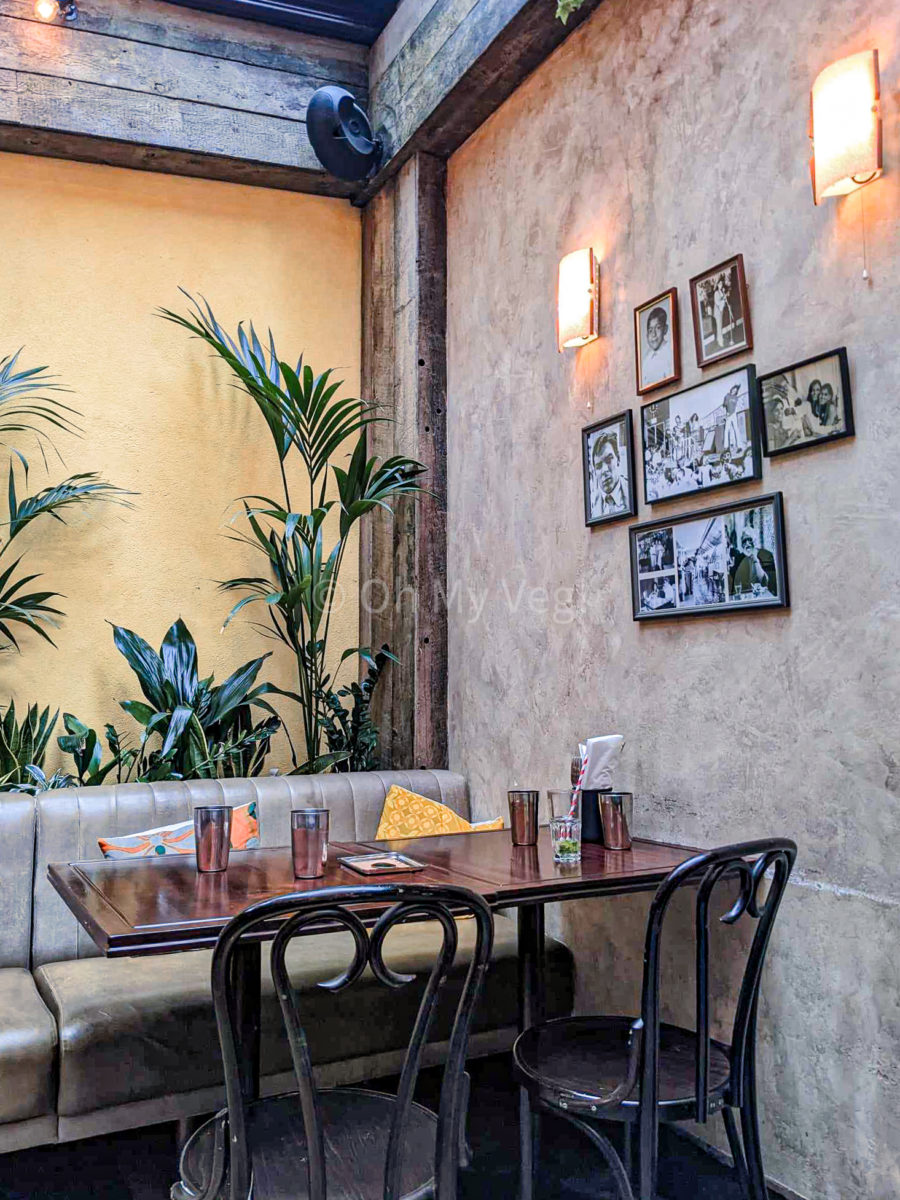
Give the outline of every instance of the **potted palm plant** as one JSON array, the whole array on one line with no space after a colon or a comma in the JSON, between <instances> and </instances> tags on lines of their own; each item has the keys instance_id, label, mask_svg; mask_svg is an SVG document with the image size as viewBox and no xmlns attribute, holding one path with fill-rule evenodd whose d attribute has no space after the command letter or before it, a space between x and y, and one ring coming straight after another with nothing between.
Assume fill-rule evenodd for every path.
<instances>
[{"instance_id":1,"label":"potted palm plant","mask_svg":"<svg viewBox=\"0 0 900 1200\"><path fill-rule=\"evenodd\" d=\"M265 574L227 579L219 585L224 592L238 596L226 619L226 624L249 605L261 605L266 615L262 630L288 647L296 660L298 691L281 693L301 706L303 756L297 771L318 772L353 758L354 748L343 746L329 706L332 678L328 643L337 587L352 528L377 508L390 510L399 497L421 492L420 477L426 468L417 461L400 455L381 460L368 454L366 431L371 422L387 419L364 401L341 394L342 382L334 379L331 368L317 375L301 356L294 366L280 357L270 330L264 347L253 325L239 324L233 337L222 328L209 305L184 292L191 306L188 316L163 308L158 314L201 339L225 362L268 426L279 465L281 497L247 496L240 498L245 527L233 535L260 553L265 561ZM285 466L291 455L301 459L308 484L302 499L291 491ZM360 658L370 666L374 658L369 647L345 647L339 662ZM327 535L326 522L333 511L337 516L337 535ZM329 751L321 754L323 732L327 727Z\"/></svg>"},{"instance_id":2,"label":"potted palm plant","mask_svg":"<svg viewBox=\"0 0 900 1200\"><path fill-rule=\"evenodd\" d=\"M54 645L50 630L58 626L64 612L55 605L61 594L35 585L41 573L29 573L22 567L23 553L14 558L16 539L36 522L49 526L50 519L62 525L70 509L106 501L129 506L126 491L107 482L94 472L73 475L30 494L22 494L29 481L30 463L19 443L36 443L44 467L49 470L47 453L54 450L52 434L78 435L78 411L60 398L67 391L45 367L20 367L21 351L0 360L0 444L9 446L10 454L6 497L7 511L0 543L0 650L21 651L20 640L24 633L34 633ZM0 788L9 788L28 781L27 765L41 766L58 714L51 717L47 708L39 715L37 705L27 707L22 718L17 718L14 704L10 703L0 727Z\"/></svg>"}]
</instances>

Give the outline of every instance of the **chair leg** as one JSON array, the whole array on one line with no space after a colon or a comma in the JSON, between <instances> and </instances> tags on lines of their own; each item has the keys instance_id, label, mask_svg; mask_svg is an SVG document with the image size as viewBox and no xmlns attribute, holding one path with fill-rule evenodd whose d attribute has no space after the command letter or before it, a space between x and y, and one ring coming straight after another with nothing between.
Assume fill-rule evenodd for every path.
<instances>
[{"instance_id":1,"label":"chair leg","mask_svg":"<svg viewBox=\"0 0 900 1200\"><path fill-rule=\"evenodd\" d=\"M534 1185L534 1175L536 1167L534 1152L534 1129L530 1095L527 1088L519 1088L520 1172L520 1181L519 1194L520 1200L533 1200Z\"/></svg>"},{"instance_id":2,"label":"chair leg","mask_svg":"<svg viewBox=\"0 0 900 1200\"><path fill-rule=\"evenodd\" d=\"M609 1139L598 1130L580 1118L567 1114L559 1114L586 1135L602 1154L610 1170L619 1200L634 1200L634 1193L625 1166Z\"/></svg>"},{"instance_id":3,"label":"chair leg","mask_svg":"<svg viewBox=\"0 0 900 1200\"><path fill-rule=\"evenodd\" d=\"M768 1195L762 1158L760 1133L759 1128L755 1077L748 1071L744 1091L744 1103L741 1108L741 1120L748 1175L748 1193L751 1200L768 1200Z\"/></svg>"},{"instance_id":4,"label":"chair leg","mask_svg":"<svg viewBox=\"0 0 900 1200\"><path fill-rule=\"evenodd\" d=\"M532 1168L533 1190L537 1191L537 1180L541 1155L542 1118L541 1114L536 1108L532 1108L532 1118L531 1122L532 1134Z\"/></svg>"},{"instance_id":5,"label":"chair leg","mask_svg":"<svg viewBox=\"0 0 900 1200\"><path fill-rule=\"evenodd\" d=\"M727 1105L722 1111L723 1119L734 1163L735 1173L739 1183L743 1200L752 1200L746 1162L744 1154L733 1113Z\"/></svg>"},{"instance_id":6,"label":"chair leg","mask_svg":"<svg viewBox=\"0 0 900 1200\"><path fill-rule=\"evenodd\" d=\"M633 1127L633 1123L627 1120L624 1124L624 1160L626 1169L629 1179L633 1186L635 1178L635 1160Z\"/></svg>"},{"instance_id":7,"label":"chair leg","mask_svg":"<svg viewBox=\"0 0 900 1200\"><path fill-rule=\"evenodd\" d=\"M647 1120L639 1118L638 1127L639 1140L638 1163L638 1185L637 1194L640 1200L656 1200L658 1179L659 1123L655 1113Z\"/></svg>"},{"instance_id":8,"label":"chair leg","mask_svg":"<svg viewBox=\"0 0 900 1200\"><path fill-rule=\"evenodd\" d=\"M459 1131L459 1165L461 1169L466 1169L471 1165L472 1151L467 1135L467 1129L471 1087L471 1078L468 1072L462 1071L460 1084L462 1092L462 1100L461 1107L462 1113Z\"/></svg>"}]
</instances>

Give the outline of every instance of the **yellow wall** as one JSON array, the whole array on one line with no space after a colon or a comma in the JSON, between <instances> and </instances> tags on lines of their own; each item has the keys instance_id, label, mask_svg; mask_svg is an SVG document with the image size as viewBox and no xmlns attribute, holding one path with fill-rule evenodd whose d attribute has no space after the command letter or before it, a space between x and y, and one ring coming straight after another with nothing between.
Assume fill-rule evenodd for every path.
<instances>
[{"instance_id":1,"label":"yellow wall","mask_svg":"<svg viewBox=\"0 0 900 1200\"><path fill-rule=\"evenodd\" d=\"M266 425L248 398L231 388L228 370L199 342L152 314L157 306L183 307L177 286L204 293L227 328L248 317L263 329L271 323L282 356L303 354L316 371L336 366L353 396L359 388L360 226L358 214L346 201L0 153L0 218L3 270L0 292L0 357L24 345L23 362L49 365L74 391L73 402L83 413L84 438L57 438L66 466L34 460L30 491L75 472L97 470L110 481L138 492L133 512L109 506L74 512L67 529L48 519L19 536L30 569L44 571L46 585L64 593L66 617L53 648L25 630L21 653L0 657L0 698L50 703L98 726L107 720L135 729L116 701L139 696L133 675L114 647L109 622L128 626L157 647L170 623L181 615L197 639L201 671L221 678L247 660L274 647L264 677L293 687L292 659L280 644L265 641L242 614L220 634L230 601L216 591L215 580L259 572L263 559L225 537L233 499L247 493L279 494L277 461ZM345 556L345 602L333 625L333 646L357 644L356 553ZM289 766L285 745L278 744L269 765Z\"/></svg>"}]
</instances>

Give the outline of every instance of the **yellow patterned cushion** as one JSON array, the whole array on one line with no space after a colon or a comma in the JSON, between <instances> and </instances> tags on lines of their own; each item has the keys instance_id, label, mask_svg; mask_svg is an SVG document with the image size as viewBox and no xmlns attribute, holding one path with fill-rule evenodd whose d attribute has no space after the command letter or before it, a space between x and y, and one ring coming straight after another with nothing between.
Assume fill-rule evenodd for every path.
<instances>
[{"instance_id":1,"label":"yellow patterned cushion","mask_svg":"<svg viewBox=\"0 0 900 1200\"><path fill-rule=\"evenodd\" d=\"M375 839L389 839L433 836L503 828L503 818L499 817L492 821L472 824L448 807L393 784L386 797Z\"/></svg>"}]
</instances>

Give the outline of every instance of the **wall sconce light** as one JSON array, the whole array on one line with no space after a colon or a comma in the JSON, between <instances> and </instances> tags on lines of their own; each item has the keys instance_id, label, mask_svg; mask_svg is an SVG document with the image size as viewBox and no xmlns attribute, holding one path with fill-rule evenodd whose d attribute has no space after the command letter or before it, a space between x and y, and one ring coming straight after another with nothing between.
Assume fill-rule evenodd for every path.
<instances>
[{"instance_id":1,"label":"wall sconce light","mask_svg":"<svg viewBox=\"0 0 900 1200\"><path fill-rule=\"evenodd\" d=\"M68 22L76 20L78 15L78 10L76 0L35 0L34 10L37 17L42 21L51 22L57 19L60 15Z\"/></svg>"},{"instance_id":2,"label":"wall sconce light","mask_svg":"<svg viewBox=\"0 0 900 1200\"><path fill-rule=\"evenodd\" d=\"M882 124L879 109L880 90L878 52L873 50L850 56L831 64L820 73L813 84L811 95L810 135L812 143L811 173L815 204L827 197L846 195L882 175Z\"/></svg>"},{"instance_id":3,"label":"wall sconce light","mask_svg":"<svg viewBox=\"0 0 900 1200\"><path fill-rule=\"evenodd\" d=\"M592 249L584 248L568 254L560 261L558 281L558 317L557 330L559 351L582 346L598 338L599 290L599 265Z\"/></svg>"}]
</instances>

